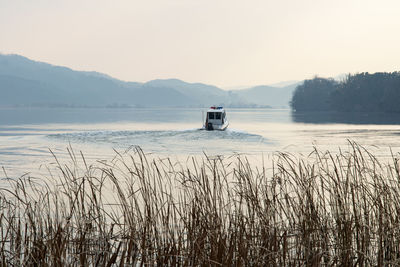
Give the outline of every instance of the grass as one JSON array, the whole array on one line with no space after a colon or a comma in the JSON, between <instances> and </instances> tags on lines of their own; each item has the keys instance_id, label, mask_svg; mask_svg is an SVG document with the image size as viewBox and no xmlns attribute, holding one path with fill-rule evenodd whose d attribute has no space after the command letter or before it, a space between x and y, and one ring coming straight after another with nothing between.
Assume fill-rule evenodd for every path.
<instances>
[{"instance_id":1,"label":"grass","mask_svg":"<svg viewBox=\"0 0 400 267\"><path fill-rule=\"evenodd\" d=\"M191 158L185 163L174 163L167 159L159 159L146 155L138 147L126 154L119 154L110 162L101 161L88 165L84 157L69 150L71 161L67 163L57 162L57 170L46 178L36 179L28 176L3 181L0 190L0 266L136 266L153 265L194 266L198 265L245 266L297 266L301 265L314 266L383 266L400 264L400 174L398 158L395 154L391 163L383 164L361 146L350 142L349 149L338 153L323 152L315 149L307 158L278 152L262 169L254 167L243 156L233 156L227 159L203 157L199 159Z\"/></svg>"}]
</instances>

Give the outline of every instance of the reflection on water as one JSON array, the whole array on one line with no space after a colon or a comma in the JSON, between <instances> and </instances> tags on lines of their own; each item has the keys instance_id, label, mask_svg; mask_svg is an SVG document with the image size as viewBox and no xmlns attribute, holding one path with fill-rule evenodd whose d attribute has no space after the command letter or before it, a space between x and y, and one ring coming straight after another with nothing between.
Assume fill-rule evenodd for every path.
<instances>
[{"instance_id":1,"label":"reflection on water","mask_svg":"<svg viewBox=\"0 0 400 267\"><path fill-rule=\"evenodd\" d=\"M197 121L201 122L201 109L167 108L160 108L156 109L152 108L50 108L26 107L16 108L12 107L8 108L0 108L0 125L42 124L63 123L71 124L72 123L108 123L125 121L146 122L178 122Z\"/></svg>"},{"instance_id":2,"label":"reflection on water","mask_svg":"<svg viewBox=\"0 0 400 267\"><path fill-rule=\"evenodd\" d=\"M0 107L0 126L9 125L44 124L83 124L123 122L152 123L198 123L200 128L202 122L203 112L207 110L203 108L41 108L29 107L11 108ZM231 109L227 108L227 115L229 120L233 119L238 121L263 122L281 122L290 123L292 119L288 115L288 110L272 109Z\"/></svg>"},{"instance_id":3,"label":"reflection on water","mask_svg":"<svg viewBox=\"0 0 400 267\"><path fill-rule=\"evenodd\" d=\"M291 115L293 122L309 123L322 124L337 123L352 124L375 124L382 125L389 124L396 125L400 124L400 114L392 113L376 113L354 112L291 112Z\"/></svg>"}]
</instances>

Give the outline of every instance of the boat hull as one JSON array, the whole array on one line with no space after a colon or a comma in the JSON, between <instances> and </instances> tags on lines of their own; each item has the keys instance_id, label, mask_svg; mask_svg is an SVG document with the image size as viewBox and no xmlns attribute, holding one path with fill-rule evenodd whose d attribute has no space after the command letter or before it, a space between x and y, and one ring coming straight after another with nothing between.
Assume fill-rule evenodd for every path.
<instances>
[{"instance_id":1,"label":"boat hull","mask_svg":"<svg viewBox=\"0 0 400 267\"><path fill-rule=\"evenodd\" d=\"M205 124L204 129L210 131L216 130L214 131L223 131L227 129L229 125L228 121L227 123L226 121L225 123L221 125L222 124L216 124L206 125Z\"/></svg>"}]
</instances>

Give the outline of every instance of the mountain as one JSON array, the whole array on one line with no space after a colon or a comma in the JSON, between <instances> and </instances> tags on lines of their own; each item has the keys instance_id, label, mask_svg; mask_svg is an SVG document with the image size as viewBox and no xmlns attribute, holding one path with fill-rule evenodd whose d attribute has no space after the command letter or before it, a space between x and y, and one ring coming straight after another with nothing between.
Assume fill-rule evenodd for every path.
<instances>
[{"instance_id":1,"label":"mountain","mask_svg":"<svg viewBox=\"0 0 400 267\"><path fill-rule=\"evenodd\" d=\"M21 104L49 104L88 105L92 106L97 105L105 105L114 103L129 104L128 99L136 88L132 85L126 85L116 80L98 74L93 72L83 72L75 71L65 67L54 66L46 63L33 61L21 56L15 55L0 55L0 74L1 78L0 89L2 96L0 100L0 104L4 105Z\"/></svg>"},{"instance_id":2,"label":"mountain","mask_svg":"<svg viewBox=\"0 0 400 267\"><path fill-rule=\"evenodd\" d=\"M289 103L292 97L293 93L299 82L295 82L295 83L281 87L276 87L264 85L252 87L247 89L239 90L235 91L239 98L248 103L252 103L258 105L264 105L274 107L289 107Z\"/></svg>"},{"instance_id":3,"label":"mountain","mask_svg":"<svg viewBox=\"0 0 400 267\"><path fill-rule=\"evenodd\" d=\"M105 74L94 72L75 71L71 69L31 60L18 55L0 55L0 91L2 95L0 99L0 105L62 105L85 106L121 105L160 106L199 106L219 104L230 104L231 94L214 86L197 83L187 83L176 79L162 80L156 80L145 83L129 82L120 81Z\"/></svg>"},{"instance_id":4,"label":"mountain","mask_svg":"<svg viewBox=\"0 0 400 267\"><path fill-rule=\"evenodd\" d=\"M192 103L212 105L228 105L233 103L231 102L236 100L235 99L230 92L221 89L215 86L198 83L189 83L176 79L156 79L143 84L143 88L154 88L173 89L186 96L190 101Z\"/></svg>"},{"instance_id":5,"label":"mountain","mask_svg":"<svg viewBox=\"0 0 400 267\"><path fill-rule=\"evenodd\" d=\"M249 106L271 106L275 107L286 106L291 97L293 85L280 88L267 86L259 86L243 90L227 91L214 86L201 83L189 83L176 79L154 80L144 83L122 81L98 72L76 71L69 68L31 60L19 55L0 55L0 106L25 105L66 106L158 106L197 107L217 105L248 107Z\"/></svg>"}]
</instances>

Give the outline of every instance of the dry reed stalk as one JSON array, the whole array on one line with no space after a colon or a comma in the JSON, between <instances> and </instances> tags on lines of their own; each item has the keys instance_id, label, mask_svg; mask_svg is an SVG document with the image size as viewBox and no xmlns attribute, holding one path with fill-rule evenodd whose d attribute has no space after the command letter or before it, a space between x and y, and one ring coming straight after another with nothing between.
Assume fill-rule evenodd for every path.
<instances>
[{"instance_id":1,"label":"dry reed stalk","mask_svg":"<svg viewBox=\"0 0 400 267\"><path fill-rule=\"evenodd\" d=\"M49 174L50 178L35 179L28 176L2 181L4 186L0 187L0 266L18 265L33 266L121 266L167 265L180 266L208 265L223 266L265 265L284 266L302 265L313 266L351 265L366 266L398 265L400 260L400 170L397 155L392 155L393 162L383 165L367 150L353 142L349 142L349 149L335 154L315 149L307 158L285 153L276 153L268 168L257 169L244 157L236 156L225 159L218 157L191 158L184 164L148 156L139 147L128 153L117 153L112 161L89 164L81 153L78 157L72 149L68 149L71 161L65 165L55 158L58 170Z\"/></svg>"}]
</instances>

